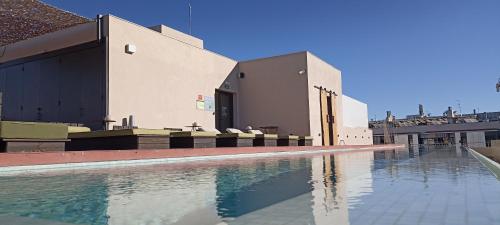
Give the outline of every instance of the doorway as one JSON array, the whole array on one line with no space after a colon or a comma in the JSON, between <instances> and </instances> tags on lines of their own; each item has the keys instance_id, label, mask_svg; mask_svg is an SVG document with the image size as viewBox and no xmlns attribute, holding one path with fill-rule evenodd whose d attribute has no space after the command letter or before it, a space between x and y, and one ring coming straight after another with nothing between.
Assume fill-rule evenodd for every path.
<instances>
[{"instance_id":1,"label":"doorway","mask_svg":"<svg viewBox=\"0 0 500 225\"><path fill-rule=\"evenodd\" d=\"M220 91L216 90L215 97L215 112L216 128L220 131L224 131L228 128L232 128L234 127L233 120L233 95L232 93Z\"/></svg>"},{"instance_id":2,"label":"doorway","mask_svg":"<svg viewBox=\"0 0 500 225\"><path fill-rule=\"evenodd\" d=\"M333 92L329 92L323 89L320 89L320 108L321 114L322 136L322 143L324 146L337 145L337 133L335 123L335 95Z\"/></svg>"}]
</instances>

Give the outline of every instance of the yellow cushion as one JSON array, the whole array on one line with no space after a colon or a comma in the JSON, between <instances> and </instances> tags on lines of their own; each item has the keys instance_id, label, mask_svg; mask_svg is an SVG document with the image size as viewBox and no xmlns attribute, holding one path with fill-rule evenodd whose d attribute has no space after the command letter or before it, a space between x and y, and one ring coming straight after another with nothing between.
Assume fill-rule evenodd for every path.
<instances>
[{"instance_id":1,"label":"yellow cushion","mask_svg":"<svg viewBox=\"0 0 500 225\"><path fill-rule=\"evenodd\" d=\"M178 132L173 132L169 135L172 137L216 137L217 134L215 132L201 131L182 131Z\"/></svg>"},{"instance_id":2,"label":"yellow cushion","mask_svg":"<svg viewBox=\"0 0 500 225\"><path fill-rule=\"evenodd\" d=\"M4 139L67 139L68 135L68 129L66 125L62 124L50 123L28 122L6 121L0 121L0 137Z\"/></svg>"},{"instance_id":3,"label":"yellow cushion","mask_svg":"<svg viewBox=\"0 0 500 225\"><path fill-rule=\"evenodd\" d=\"M251 139L255 138L255 136L254 134L242 133L220 133L222 134L217 134L217 137L222 138L230 138L234 137L239 138Z\"/></svg>"},{"instance_id":4,"label":"yellow cushion","mask_svg":"<svg viewBox=\"0 0 500 225\"><path fill-rule=\"evenodd\" d=\"M86 127L70 126L68 126L68 133L72 133L85 132L90 132L91 130L90 128Z\"/></svg>"},{"instance_id":5,"label":"yellow cushion","mask_svg":"<svg viewBox=\"0 0 500 225\"><path fill-rule=\"evenodd\" d=\"M70 138L89 138L106 137L127 136L148 135L152 135L167 136L171 133L170 132L169 130L157 129L126 129L122 130L118 130L98 131L85 132L71 133L67 136Z\"/></svg>"}]
</instances>

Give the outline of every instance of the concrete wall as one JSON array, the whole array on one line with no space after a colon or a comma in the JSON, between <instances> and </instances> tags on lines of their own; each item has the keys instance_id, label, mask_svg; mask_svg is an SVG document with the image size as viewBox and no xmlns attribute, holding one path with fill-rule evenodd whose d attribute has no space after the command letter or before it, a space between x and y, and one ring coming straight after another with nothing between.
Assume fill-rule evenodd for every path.
<instances>
[{"instance_id":1,"label":"concrete wall","mask_svg":"<svg viewBox=\"0 0 500 225\"><path fill-rule=\"evenodd\" d=\"M400 135L394 135L394 140L395 144L402 144L409 145L409 142L408 135L404 134Z\"/></svg>"},{"instance_id":2,"label":"concrete wall","mask_svg":"<svg viewBox=\"0 0 500 225\"><path fill-rule=\"evenodd\" d=\"M214 112L198 110L196 106L196 100L198 95L214 97L216 88L223 90L236 93L238 89L236 61L165 36L155 31L112 16L106 16L109 26L109 117L117 121L134 114L136 123L139 127L156 128L173 127L184 128L195 121L207 128L215 128L215 117ZM133 54L128 54L124 52L126 44L134 44L138 50ZM235 105L234 115L238 115L238 106ZM236 94L234 99L237 103L238 95ZM236 116L235 121L239 121Z\"/></svg>"},{"instance_id":3,"label":"concrete wall","mask_svg":"<svg viewBox=\"0 0 500 225\"><path fill-rule=\"evenodd\" d=\"M307 74L299 75L299 70L306 70L306 52L249 61L239 63L239 71L245 74L244 78L239 80L239 118L241 127L250 126L257 128L264 126L278 126L278 132L281 134L286 134L309 135L309 119ZM317 119L319 123L319 117Z\"/></svg>"},{"instance_id":4,"label":"concrete wall","mask_svg":"<svg viewBox=\"0 0 500 225\"><path fill-rule=\"evenodd\" d=\"M485 133L482 131L475 131L473 132L468 132L466 133L467 137L467 145L471 147L486 147Z\"/></svg>"},{"instance_id":5,"label":"concrete wall","mask_svg":"<svg viewBox=\"0 0 500 225\"><path fill-rule=\"evenodd\" d=\"M343 125L342 96L342 85L341 72L337 69L312 54L308 52L307 57L308 98L309 102L309 119L310 135L314 137L313 145L321 145L322 141L320 101L320 97L319 90L314 86L323 87L330 91L334 91L337 95L335 99L336 103L336 126L340 136L340 129ZM340 144L340 137L339 139L339 143L334 144Z\"/></svg>"},{"instance_id":6,"label":"concrete wall","mask_svg":"<svg viewBox=\"0 0 500 225\"><path fill-rule=\"evenodd\" d=\"M348 96L344 95L342 96L343 116L343 125L346 127L357 127L368 128L368 109L367 104L366 104Z\"/></svg>"}]
</instances>

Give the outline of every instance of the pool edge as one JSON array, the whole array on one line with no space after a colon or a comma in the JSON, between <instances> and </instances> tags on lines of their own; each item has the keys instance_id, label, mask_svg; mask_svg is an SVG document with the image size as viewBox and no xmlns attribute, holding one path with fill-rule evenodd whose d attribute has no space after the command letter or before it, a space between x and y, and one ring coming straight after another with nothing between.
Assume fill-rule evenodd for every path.
<instances>
[{"instance_id":1,"label":"pool edge","mask_svg":"<svg viewBox=\"0 0 500 225\"><path fill-rule=\"evenodd\" d=\"M406 146L404 145L386 145L376 146L372 145L370 146L347 146L344 148L300 148L297 150L286 151L252 152L247 152L231 154L201 155L177 157L143 158L125 159L96 161L76 162L71 162L47 164L18 165L10 166L0 166L0 176L10 175L22 173L39 172L44 172L57 170L107 168L125 166L129 165L133 166L140 165L148 165L172 163L177 163L210 160L236 159L239 158L255 158L276 156L297 155L327 153L343 152L376 151L403 148Z\"/></svg>"},{"instance_id":2,"label":"pool edge","mask_svg":"<svg viewBox=\"0 0 500 225\"><path fill-rule=\"evenodd\" d=\"M500 164L492 160L478 152L471 148L467 147L465 148L479 161L491 172L492 172L495 177L500 181Z\"/></svg>"}]
</instances>

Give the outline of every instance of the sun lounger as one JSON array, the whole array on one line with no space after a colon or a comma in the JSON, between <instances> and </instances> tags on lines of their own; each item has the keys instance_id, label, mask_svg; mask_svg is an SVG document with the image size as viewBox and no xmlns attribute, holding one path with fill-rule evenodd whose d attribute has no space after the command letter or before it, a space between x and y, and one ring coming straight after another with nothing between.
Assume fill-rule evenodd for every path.
<instances>
[{"instance_id":1,"label":"sun lounger","mask_svg":"<svg viewBox=\"0 0 500 225\"><path fill-rule=\"evenodd\" d=\"M174 148L216 148L216 138L217 132L201 131L181 131L179 132L171 132L171 147Z\"/></svg>"},{"instance_id":2,"label":"sun lounger","mask_svg":"<svg viewBox=\"0 0 500 225\"><path fill-rule=\"evenodd\" d=\"M217 139L216 143L217 147L252 147L255 136L254 134L246 133L244 133L237 129L231 128L227 128L227 133L223 133L217 134Z\"/></svg>"},{"instance_id":3,"label":"sun lounger","mask_svg":"<svg viewBox=\"0 0 500 225\"><path fill-rule=\"evenodd\" d=\"M277 134L264 134L262 131L258 130L248 130L247 132L255 135L255 139L253 141L253 145L256 146L277 146L277 142L278 136Z\"/></svg>"},{"instance_id":4,"label":"sun lounger","mask_svg":"<svg viewBox=\"0 0 500 225\"><path fill-rule=\"evenodd\" d=\"M64 151L65 144L68 140L67 126L63 124L47 123L24 122L4 121L0 121L0 152L29 152L52 151Z\"/></svg>"},{"instance_id":5,"label":"sun lounger","mask_svg":"<svg viewBox=\"0 0 500 225\"><path fill-rule=\"evenodd\" d=\"M170 131L157 129L124 129L122 130L94 131L68 133L68 137L72 140L67 145L67 150L111 150L134 149L166 149L170 148Z\"/></svg>"},{"instance_id":6,"label":"sun lounger","mask_svg":"<svg viewBox=\"0 0 500 225\"><path fill-rule=\"evenodd\" d=\"M299 136L293 135L280 135L278 136L277 145L280 146L298 146L298 144Z\"/></svg>"},{"instance_id":7,"label":"sun lounger","mask_svg":"<svg viewBox=\"0 0 500 225\"><path fill-rule=\"evenodd\" d=\"M298 146L312 146L312 144L313 138L310 136L299 136L298 142Z\"/></svg>"}]
</instances>

